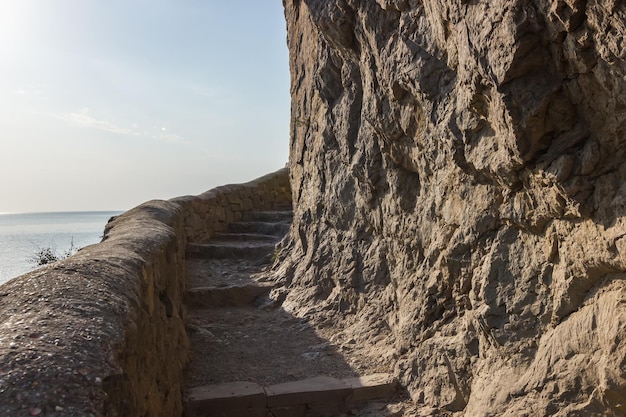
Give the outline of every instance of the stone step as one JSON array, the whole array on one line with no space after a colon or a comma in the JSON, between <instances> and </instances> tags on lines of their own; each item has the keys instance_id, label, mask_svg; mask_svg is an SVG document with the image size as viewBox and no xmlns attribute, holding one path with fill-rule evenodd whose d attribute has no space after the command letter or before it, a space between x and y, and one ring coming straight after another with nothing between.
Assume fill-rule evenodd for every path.
<instances>
[{"instance_id":1,"label":"stone step","mask_svg":"<svg viewBox=\"0 0 626 417\"><path fill-rule=\"evenodd\" d=\"M397 382L391 374L376 374L372 375L341 380L325 376L263 387L251 382L235 382L191 388L187 393L185 403L185 417L265 417L269 416L292 417L306 417L310 415L331 417L344 413L351 405L372 400L383 400L391 398L397 389Z\"/></svg>"},{"instance_id":2,"label":"stone step","mask_svg":"<svg viewBox=\"0 0 626 417\"><path fill-rule=\"evenodd\" d=\"M262 234L283 237L289 230L290 224L288 223L265 222L259 221L247 221L245 222L236 222L228 224L228 231L232 233L243 233Z\"/></svg>"},{"instance_id":3,"label":"stone step","mask_svg":"<svg viewBox=\"0 0 626 417\"><path fill-rule=\"evenodd\" d=\"M215 233L214 238L221 241L259 241L272 242L276 243L279 239L280 240L278 236L265 234L251 233Z\"/></svg>"},{"instance_id":4,"label":"stone step","mask_svg":"<svg viewBox=\"0 0 626 417\"><path fill-rule=\"evenodd\" d=\"M260 296L269 292L274 287L271 285L260 285L252 283L251 284L227 286L221 287L198 287L189 289L185 295L185 302L188 308L207 308L230 307L237 307L251 304Z\"/></svg>"},{"instance_id":5,"label":"stone step","mask_svg":"<svg viewBox=\"0 0 626 417\"><path fill-rule=\"evenodd\" d=\"M266 242L249 242L227 241L215 241L208 243L188 243L186 249L186 254L188 258L202 258L225 259L257 259L266 257L275 251L275 244Z\"/></svg>"},{"instance_id":6,"label":"stone step","mask_svg":"<svg viewBox=\"0 0 626 417\"><path fill-rule=\"evenodd\" d=\"M184 417L244 417L267 417L267 404L266 395L264 389L255 383L247 382L231 382L221 384L191 388L187 394L188 397L184 405Z\"/></svg>"},{"instance_id":7,"label":"stone step","mask_svg":"<svg viewBox=\"0 0 626 417\"><path fill-rule=\"evenodd\" d=\"M293 219L293 213L292 209L287 211L263 211L247 212L243 213L243 221L273 222L287 223L291 223Z\"/></svg>"}]
</instances>

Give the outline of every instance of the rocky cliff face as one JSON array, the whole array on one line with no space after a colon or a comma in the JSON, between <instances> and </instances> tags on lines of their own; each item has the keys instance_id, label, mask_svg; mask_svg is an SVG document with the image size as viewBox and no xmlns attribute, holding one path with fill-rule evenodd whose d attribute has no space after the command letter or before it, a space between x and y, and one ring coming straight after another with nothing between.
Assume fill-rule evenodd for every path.
<instances>
[{"instance_id":1,"label":"rocky cliff face","mask_svg":"<svg viewBox=\"0 0 626 417\"><path fill-rule=\"evenodd\" d=\"M395 364L396 372L416 402L435 412L474 415L626 415L626 4L615 0L422 0L285 0L292 81L292 129L290 147L290 167L295 209L294 224L274 272L290 291L284 305L296 313L338 326L338 337L352 337L365 346L388 347L381 360Z\"/></svg>"}]
</instances>

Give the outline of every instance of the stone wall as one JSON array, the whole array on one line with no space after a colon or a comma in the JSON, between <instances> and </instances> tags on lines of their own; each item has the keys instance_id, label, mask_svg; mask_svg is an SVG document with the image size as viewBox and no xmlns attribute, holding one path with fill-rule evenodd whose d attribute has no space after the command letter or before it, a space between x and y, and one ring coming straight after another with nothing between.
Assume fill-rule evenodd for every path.
<instances>
[{"instance_id":1,"label":"stone wall","mask_svg":"<svg viewBox=\"0 0 626 417\"><path fill-rule=\"evenodd\" d=\"M176 198L170 201L180 205L183 209L186 235L189 241L194 242L206 241L211 238L214 233L224 231L229 223L242 220L242 212L253 210L269 210L283 208L291 205L291 191L287 167L276 172L259 178L246 184L226 185L215 188L197 196L187 196Z\"/></svg>"},{"instance_id":2,"label":"stone wall","mask_svg":"<svg viewBox=\"0 0 626 417\"><path fill-rule=\"evenodd\" d=\"M220 187L196 197L183 197L167 201L150 201L112 219L106 227L102 243L84 248L70 258L19 277L0 287L0 416L123 416L168 417L181 415L183 372L188 353L183 297L186 286L185 248L188 239L199 240L208 238L213 231L225 227L226 222L240 217L243 210L266 209L290 204L288 172L284 169L249 183Z\"/></svg>"},{"instance_id":3,"label":"stone wall","mask_svg":"<svg viewBox=\"0 0 626 417\"><path fill-rule=\"evenodd\" d=\"M285 0L291 72L292 124L289 165L294 195L294 218L288 243L274 274L290 289L284 306L297 314L337 324L337 339L356 340L360 346L374 346L385 355L417 403L441 413L462 413L466 415L622 415L626 405L626 304L626 47L626 4L616 1L552 0Z\"/></svg>"}]
</instances>

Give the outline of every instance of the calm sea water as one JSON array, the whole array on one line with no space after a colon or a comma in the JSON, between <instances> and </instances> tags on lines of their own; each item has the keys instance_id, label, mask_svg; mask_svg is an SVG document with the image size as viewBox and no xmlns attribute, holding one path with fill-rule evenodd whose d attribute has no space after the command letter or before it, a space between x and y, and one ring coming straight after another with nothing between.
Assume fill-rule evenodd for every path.
<instances>
[{"instance_id":1,"label":"calm sea water","mask_svg":"<svg viewBox=\"0 0 626 417\"><path fill-rule=\"evenodd\" d=\"M104 228L110 218L121 212L101 211L99 212L67 212L45 213L0 214L0 284L36 268L36 265L32 262L38 249L50 248L59 255L71 248L72 242L75 247L81 247L100 242Z\"/></svg>"}]
</instances>

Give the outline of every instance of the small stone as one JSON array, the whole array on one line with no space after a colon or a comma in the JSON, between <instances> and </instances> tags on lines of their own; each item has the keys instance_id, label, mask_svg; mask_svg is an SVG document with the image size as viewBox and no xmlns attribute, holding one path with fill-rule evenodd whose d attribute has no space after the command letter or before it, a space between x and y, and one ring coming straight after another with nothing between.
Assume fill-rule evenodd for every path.
<instances>
[{"instance_id":1,"label":"small stone","mask_svg":"<svg viewBox=\"0 0 626 417\"><path fill-rule=\"evenodd\" d=\"M55 411L64 411L64 407L58 405L56 406L55 407Z\"/></svg>"},{"instance_id":2,"label":"small stone","mask_svg":"<svg viewBox=\"0 0 626 417\"><path fill-rule=\"evenodd\" d=\"M320 352L307 352L300 355L306 360L314 360L316 359L320 356Z\"/></svg>"},{"instance_id":3,"label":"small stone","mask_svg":"<svg viewBox=\"0 0 626 417\"><path fill-rule=\"evenodd\" d=\"M310 349L313 351L323 351L328 349L329 347L329 345L326 341L325 343L321 343L316 345L310 346Z\"/></svg>"},{"instance_id":4,"label":"small stone","mask_svg":"<svg viewBox=\"0 0 626 417\"><path fill-rule=\"evenodd\" d=\"M83 376L84 376L88 375L91 371L91 369L84 367L78 369L78 373Z\"/></svg>"},{"instance_id":5,"label":"small stone","mask_svg":"<svg viewBox=\"0 0 626 417\"><path fill-rule=\"evenodd\" d=\"M29 414L32 416L39 416L42 412L42 410L40 408L36 407L31 407L29 410Z\"/></svg>"}]
</instances>

